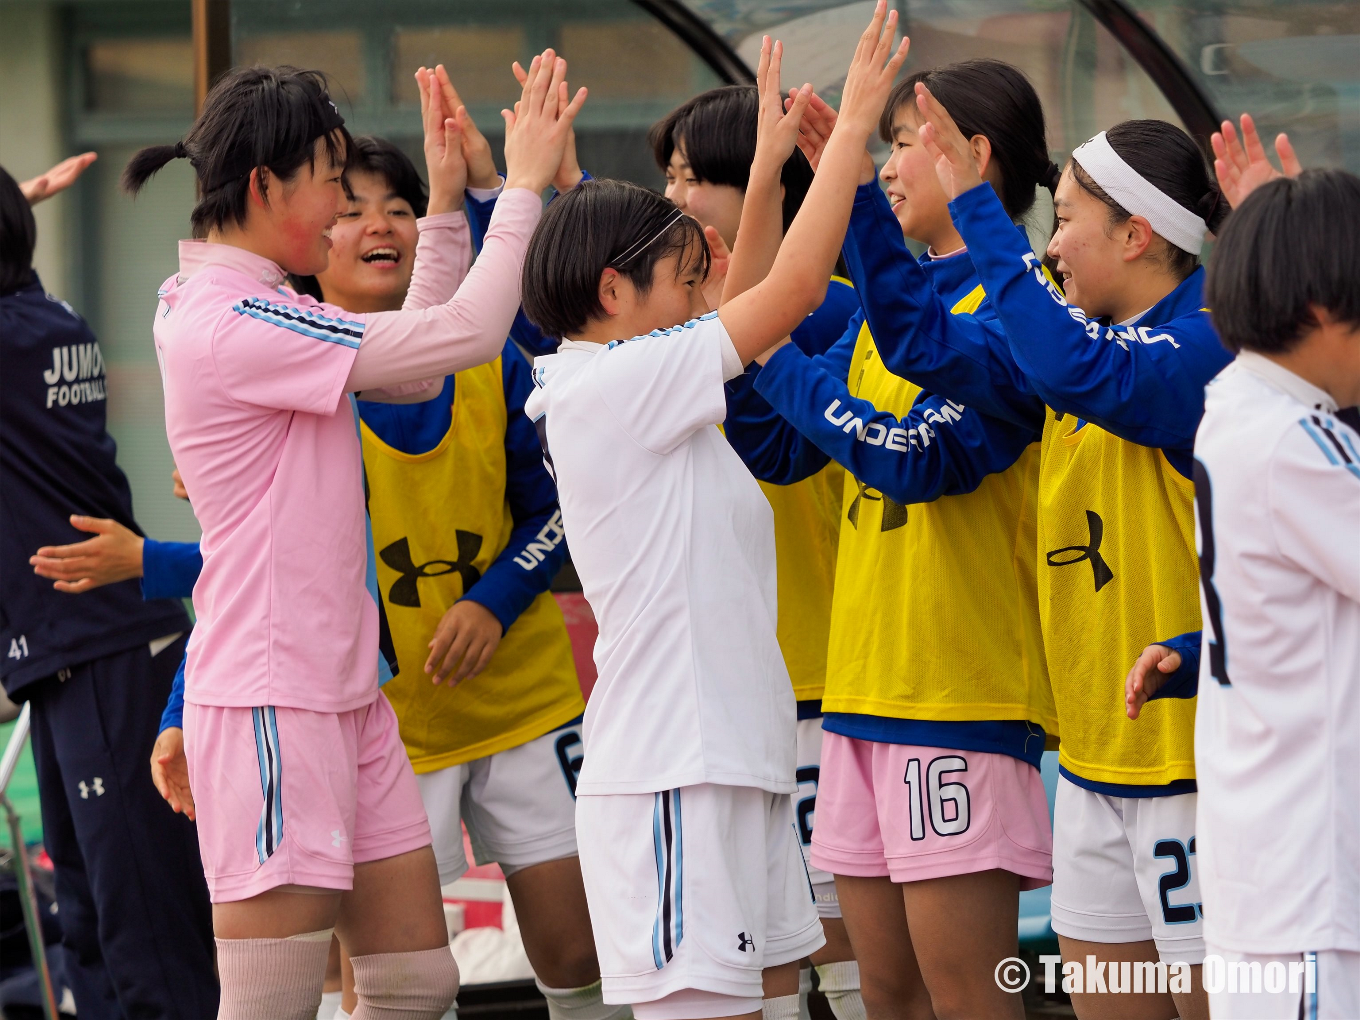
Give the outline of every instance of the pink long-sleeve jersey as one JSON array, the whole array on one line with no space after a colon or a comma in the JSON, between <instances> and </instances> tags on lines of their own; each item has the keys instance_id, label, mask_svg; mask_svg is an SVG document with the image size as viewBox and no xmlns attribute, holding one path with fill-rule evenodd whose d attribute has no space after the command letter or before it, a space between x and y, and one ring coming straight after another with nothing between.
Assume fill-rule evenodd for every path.
<instances>
[{"instance_id":1,"label":"pink long-sleeve jersey","mask_svg":"<svg viewBox=\"0 0 1360 1020\"><path fill-rule=\"evenodd\" d=\"M470 249L466 221L459 215L428 224L417 250L415 274L406 307L397 312L353 314L284 288L285 272L267 259L228 245L181 242L180 272L163 285L153 327L164 387L168 438L202 530L203 569L193 595L198 621L187 653L186 702L227 707L272 706L342 713L365 705L376 696L377 610L365 587L366 550L360 450L348 393L379 388L398 393L486 361L499 354L519 303L519 278L527 243L542 211L538 195L519 188L502 195L475 266L467 270ZM434 294L446 294L466 274L451 301L420 308Z\"/></svg>"}]
</instances>

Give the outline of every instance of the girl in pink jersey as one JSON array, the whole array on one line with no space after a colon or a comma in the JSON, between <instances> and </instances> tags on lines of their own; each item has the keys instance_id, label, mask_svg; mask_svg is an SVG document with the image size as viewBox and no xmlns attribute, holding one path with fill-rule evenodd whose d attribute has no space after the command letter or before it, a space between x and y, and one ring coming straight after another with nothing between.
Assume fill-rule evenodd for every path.
<instances>
[{"instance_id":1,"label":"girl in pink jersey","mask_svg":"<svg viewBox=\"0 0 1360 1020\"><path fill-rule=\"evenodd\" d=\"M330 226L347 205L341 182L350 139L320 72L255 67L234 71L218 83L184 142L141 150L124 172L124 185L134 193L171 158L191 159L202 195L191 216L197 241L180 243L180 270L161 290L153 331L165 389L167 436L203 529L203 570L194 592L198 618L186 669L185 743L217 938L222 1018L311 1018L317 1011L332 930L353 953L359 1018L435 1019L445 1012L457 991L457 971L447 946L429 827L391 709L377 688L377 610L365 587L366 548L359 445L348 393L389 400L428 399L443 376L491 360L499 353L519 303L519 266L585 90L569 103L562 62L550 50L534 60L516 112L505 111L507 184L476 265L469 271L467 225L450 226L445 244L463 285L445 305L356 315L286 289L286 275L312 275L327 268ZM422 72L431 215L460 210L466 173L455 120ZM429 273L418 254L412 293Z\"/></svg>"}]
</instances>

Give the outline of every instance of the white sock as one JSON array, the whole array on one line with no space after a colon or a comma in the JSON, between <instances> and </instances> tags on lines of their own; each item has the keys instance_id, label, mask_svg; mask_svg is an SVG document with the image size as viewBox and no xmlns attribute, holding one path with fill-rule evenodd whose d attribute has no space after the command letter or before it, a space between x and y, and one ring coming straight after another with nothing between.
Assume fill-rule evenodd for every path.
<instances>
[{"instance_id":1,"label":"white sock","mask_svg":"<svg viewBox=\"0 0 1360 1020\"><path fill-rule=\"evenodd\" d=\"M860 975L857 961L851 960L817 966L820 988L837 1020L868 1020L860 990Z\"/></svg>"},{"instance_id":2,"label":"white sock","mask_svg":"<svg viewBox=\"0 0 1360 1020\"><path fill-rule=\"evenodd\" d=\"M762 1020L795 1020L799 1017L800 1001L801 996L795 994L762 999Z\"/></svg>"},{"instance_id":3,"label":"white sock","mask_svg":"<svg viewBox=\"0 0 1360 1020\"><path fill-rule=\"evenodd\" d=\"M799 1020L811 1020L808 1002L808 997L812 989L812 976L810 967L799 969L799 987L798 991L799 1003Z\"/></svg>"},{"instance_id":4,"label":"white sock","mask_svg":"<svg viewBox=\"0 0 1360 1020\"><path fill-rule=\"evenodd\" d=\"M317 1020L334 1020L341 1007L342 993L341 989L333 992L323 992L320 1005L317 1014Z\"/></svg>"},{"instance_id":5,"label":"white sock","mask_svg":"<svg viewBox=\"0 0 1360 1020\"><path fill-rule=\"evenodd\" d=\"M602 997L602 986L599 980L589 985L571 989L560 989L550 988L536 978L535 983L546 1000L550 1020L633 1020L632 1006L605 1004Z\"/></svg>"},{"instance_id":6,"label":"white sock","mask_svg":"<svg viewBox=\"0 0 1360 1020\"><path fill-rule=\"evenodd\" d=\"M347 1012L341 1007L337 1007L333 1020L351 1020L351 1014Z\"/></svg>"}]
</instances>

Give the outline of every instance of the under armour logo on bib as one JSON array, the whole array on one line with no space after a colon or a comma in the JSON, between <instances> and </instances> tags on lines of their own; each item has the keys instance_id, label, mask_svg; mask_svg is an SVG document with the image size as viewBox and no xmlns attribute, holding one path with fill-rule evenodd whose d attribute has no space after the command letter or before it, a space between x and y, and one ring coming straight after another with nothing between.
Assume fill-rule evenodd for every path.
<instances>
[{"instance_id":1,"label":"under armour logo on bib","mask_svg":"<svg viewBox=\"0 0 1360 1020\"><path fill-rule=\"evenodd\" d=\"M1114 574L1099 552L1103 537L1103 521L1097 513L1091 510L1086 510L1090 544L1064 547L1046 553L1047 564L1056 567L1076 564L1085 561L1090 561L1093 572L1095 591L1100 591L1102 587L1114 578ZM1070 558L1059 558L1072 553L1080 554Z\"/></svg>"},{"instance_id":2,"label":"under armour logo on bib","mask_svg":"<svg viewBox=\"0 0 1360 1020\"><path fill-rule=\"evenodd\" d=\"M847 512L847 520L857 529L862 501L882 501L883 509L880 532L886 532L904 527L908 519L908 508L856 479L858 490Z\"/></svg>"},{"instance_id":3,"label":"under armour logo on bib","mask_svg":"<svg viewBox=\"0 0 1360 1020\"><path fill-rule=\"evenodd\" d=\"M441 576L455 572L461 576L464 593L481 578L481 572L472 564L484 541L481 535L456 529L457 560L434 559L418 565L414 563L410 552L408 538L404 537L392 543L379 552L379 556L386 565L400 573L389 589L388 600L391 604L417 608L421 606L418 584L420 579Z\"/></svg>"}]
</instances>

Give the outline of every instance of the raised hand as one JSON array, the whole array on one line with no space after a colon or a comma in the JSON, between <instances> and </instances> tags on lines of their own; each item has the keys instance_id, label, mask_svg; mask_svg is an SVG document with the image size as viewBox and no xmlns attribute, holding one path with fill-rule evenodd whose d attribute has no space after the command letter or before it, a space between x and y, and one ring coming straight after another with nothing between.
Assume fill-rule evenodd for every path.
<instances>
[{"instance_id":1,"label":"raised hand","mask_svg":"<svg viewBox=\"0 0 1360 1020\"><path fill-rule=\"evenodd\" d=\"M1148 699L1162 687L1168 674L1175 672L1182 664L1181 654L1163 645L1153 644L1144 649L1126 677L1126 714L1131 720L1136 720Z\"/></svg>"},{"instance_id":2,"label":"raised hand","mask_svg":"<svg viewBox=\"0 0 1360 1020\"><path fill-rule=\"evenodd\" d=\"M811 97L800 124L798 145L815 173L826 145L834 128L837 117L836 111L814 92ZM859 180L861 184L871 182L877 174L873 159L866 146ZM796 90L790 90L789 98L785 100L786 109L791 106L796 96Z\"/></svg>"},{"instance_id":3,"label":"raised hand","mask_svg":"<svg viewBox=\"0 0 1360 1020\"><path fill-rule=\"evenodd\" d=\"M810 98L799 125L798 146L815 172L822 153L835 125L837 117L836 111L814 92ZM785 103L786 108L791 108L797 97L797 90L791 89Z\"/></svg>"},{"instance_id":4,"label":"raised hand","mask_svg":"<svg viewBox=\"0 0 1360 1020\"><path fill-rule=\"evenodd\" d=\"M506 188L524 187L537 192L546 189L558 172L571 134L572 124L587 96L587 90L582 87L568 103L568 87L565 81L566 61L558 58L551 47L532 61L527 73L521 97L514 110L501 110L506 123L505 153L507 166Z\"/></svg>"},{"instance_id":5,"label":"raised hand","mask_svg":"<svg viewBox=\"0 0 1360 1020\"><path fill-rule=\"evenodd\" d=\"M958 128L951 116L922 83L917 83L915 89L918 108L925 121L917 131L922 142L934 160L936 172L944 192L950 200L982 183L982 173L977 156L971 143Z\"/></svg>"},{"instance_id":6,"label":"raised hand","mask_svg":"<svg viewBox=\"0 0 1360 1020\"><path fill-rule=\"evenodd\" d=\"M60 192L70 186L97 158L97 153L90 151L64 160L40 175L20 183L20 189L29 204L33 205Z\"/></svg>"},{"instance_id":7,"label":"raised hand","mask_svg":"<svg viewBox=\"0 0 1360 1020\"><path fill-rule=\"evenodd\" d=\"M93 538L74 544L42 547L28 560L37 575L54 581L54 589L67 593L79 594L104 585L143 576L143 538L115 520L72 515L69 522L78 530L95 534Z\"/></svg>"},{"instance_id":8,"label":"raised hand","mask_svg":"<svg viewBox=\"0 0 1360 1020\"><path fill-rule=\"evenodd\" d=\"M1222 121L1221 131L1211 135L1211 143L1216 157L1214 164L1216 176L1225 199L1235 208L1253 191L1262 184L1282 176L1297 177L1302 171L1301 165L1286 134L1280 133L1274 142L1283 170L1283 174L1270 163L1251 116L1244 113L1241 118L1241 138L1240 142L1231 120Z\"/></svg>"},{"instance_id":9,"label":"raised hand","mask_svg":"<svg viewBox=\"0 0 1360 1020\"><path fill-rule=\"evenodd\" d=\"M702 292L706 300L709 310L715 310L719 307L732 253L715 227L707 225L704 229L704 235L710 251L711 262L710 269L702 287Z\"/></svg>"},{"instance_id":10,"label":"raised hand","mask_svg":"<svg viewBox=\"0 0 1360 1020\"><path fill-rule=\"evenodd\" d=\"M415 72L420 95L429 188L428 216L459 210L463 204L468 171L462 148L461 129L451 110L446 109L442 91L436 76L444 70L441 64L435 71L422 67Z\"/></svg>"},{"instance_id":11,"label":"raised hand","mask_svg":"<svg viewBox=\"0 0 1360 1020\"><path fill-rule=\"evenodd\" d=\"M435 67L435 76L441 93L444 108L457 122L460 134L462 154L467 167L466 183L468 187L489 190L500 185L500 177L495 165L490 144L477 127L452 83L443 64Z\"/></svg>"},{"instance_id":12,"label":"raised hand","mask_svg":"<svg viewBox=\"0 0 1360 1020\"><path fill-rule=\"evenodd\" d=\"M833 131L853 131L857 137L862 134L866 142L875 129L895 78L907 56L910 40L904 37L894 52L892 45L898 15L896 10L888 11L886 0L879 0L870 23L859 40L842 92L840 108Z\"/></svg>"},{"instance_id":13,"label":"raised hand","mask_svg":"<svg viewBox=\"0 0 1360 1020\"><path fill-rule=\"evenodd\" d=\"M758 168L779 172L798 144L799 126L812 94L812 84L804 84L801 89L791 93L792 99L786 112L780 81L782 58L782 43L764 36L757 71L757 81L759 97L757 139L752 169L754 174Z\"/></svg>"},{"instance_id":14,"label":"raised hand","mask_svg":"<svg viewBox=\"0 0 1360 1020\"><path fill-rule=\"evenodd\" d=\"M585 178L579 163L576 150L574 128L569 131L562 160L552 182L553 188L561 194L573 189ZM517 60L512 65L512 71L522 87L527 79L527 72Z\"/></svg>"}]
</instances>

